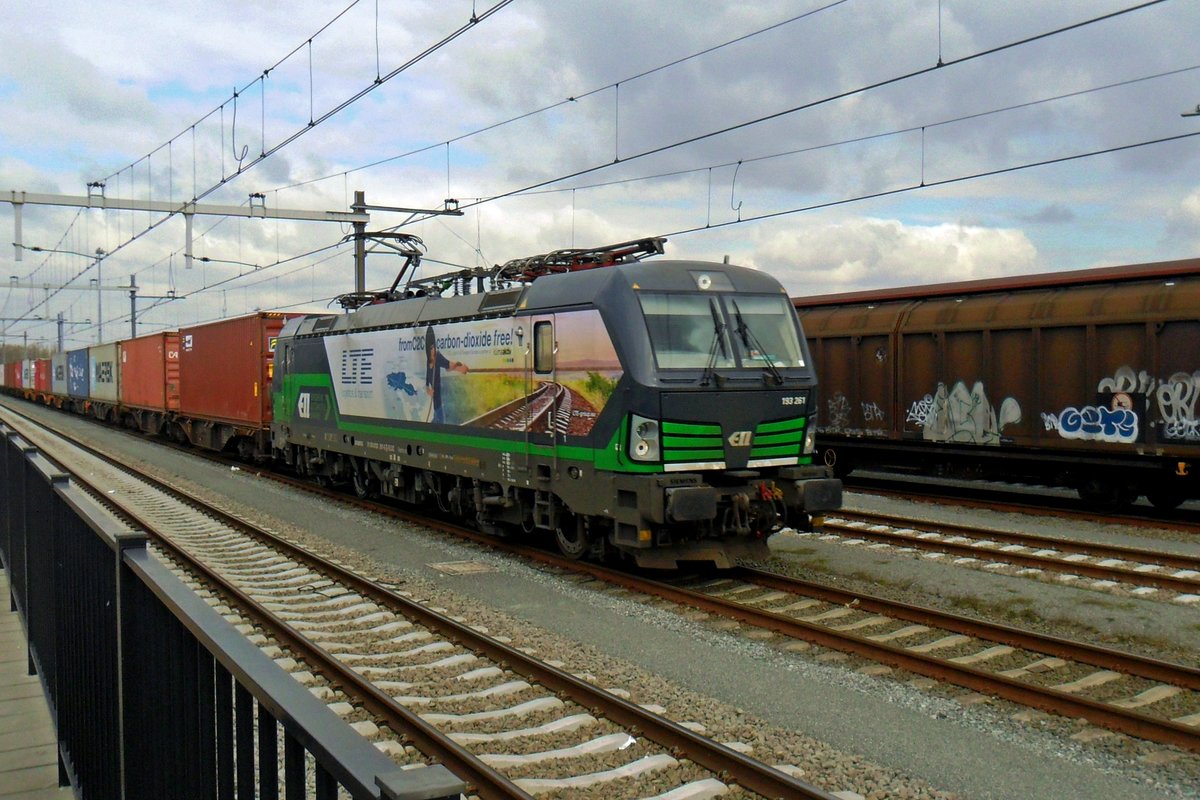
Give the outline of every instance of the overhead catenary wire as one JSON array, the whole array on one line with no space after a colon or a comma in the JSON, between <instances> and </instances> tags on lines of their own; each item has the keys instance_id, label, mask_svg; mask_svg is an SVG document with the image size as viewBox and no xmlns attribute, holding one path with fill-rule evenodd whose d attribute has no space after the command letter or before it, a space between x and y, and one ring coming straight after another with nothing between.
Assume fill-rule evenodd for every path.
<instances>
[{"instance_id":1,"label":"overhead catenary wire","mask_svg":"<svg viewBox=\"0 0 1200 800\"><path fill-rule=\"evenodd\" d=\"M1028 168L1055 163L1060 160L1072 160L1080 158L1086 158L1095 155L1101 155L1107 152L1115 152L1122 149L1127 149L1135 147L1145 146L1172 141L1170 137L1162 139L1122 146L1114 149L1101 150L1065 157L1061 159L1050 159L1017 166L1007 167L1003 169L976 173L968 176L963 176L938 182L932 182L929 186L935 186L967 180L1001 174L1006 171L1015 171ZM760 219L765 219L773 216L796 213L803 210L808 210L833 205L837 205L875 197L880 197L908 191L913 191L914 188L920 188L920 185L913 187L905 187L880 193L856 196L852 198L845 198L825 203L793 208L778 212L755 216L750 216L745 218L744 222L751 222ZM587 188L618 183L647 179L653 176L644 176L640 178L630 178L617 181L574 186L568 189L564 188L541 188L527 191L525 190L517 190L484 198L477 199L473 205L489 202L518 194L537 194L558 191L565 191L569 190L574 191L580 188ZM1070 26L1041 34L1022 41L1021 43L1025 43L1049 36L1087 24L1112 17L1117 15L1153 5L1164 0L1155 0L1155 2L1149 2L1127 9ZM692 138L661 148L656 149L642 154L622 157L622 162L625 163L636 158L666 149L670 147L676 147L699 140L696 138ZM950 66L972 58L977 58L988 53L1014 46L1020 43L1013 43L1000 48L996 48L969 56L963 59L959 59L953 60L947 64L942 65L943 67ZM999 109L997 109L973 115L968 115L938 122L927 124L931 127L935 125L944 124L954 121L958 121L992 113L998 113ZM770 155L739 159L739 161L746 162L754 160L778 157L786 154L770 154ZM914 130L915 128L906 129L877 134L871 134L871 137L878 137L888 135L895 135L902 132ZM801 148L797 150L789 151L789 153L801 152L812 149L816 147L828 147L838 143L828 143L823 145L815 145L808 148ZM566 176L558 178L541 185L546 186L555 182L569 179L569 177L583 173L573 173L572 176ZM200 293L215 287L210 286L206 286L189 293L188 297ZM718 135L736 128L727 128L720 131L715 131L708 134L704 134L705 137ZM743 125L755 124L760 120L773 118L778 115L771 116L749 121ZM902 76L874 85L879 86L902 79ZM681 235L688 232L693 232L700 229L693 228L678 232L674 235ZM1024 107L1029 103L1006 107L1010 109ZM842 142L849 142L858 140L865 137L856 137L856 139L842 140ZM586 172L591 172L602 168L608 164L604 164ZM1041 99L1030 103L1048 102L1049 99ZM153 267L154 265L150 267L146 267L139 270L138 274ZM449 183L449 163L447 163L447 180ZM1078 93L1070 93L1059 97L1073 96ZM226 279L226 281L237 280L240 276ZM913 74L923 74L930 70L924 70ZM225 220L221 220L212 227L214 228ZM1103 87L1097 87L1097 89L1085 90L1083 91L1095 91ZM717 227L731 223L718 223ZM787 110L779 113L791 113L792 110ZM1122 82L1118 84L1109 84L1112 85L1122 85L1127 82ZM828 100L823 101L817 101L816 105L822 102L828 102ZM346 172L336 173L345 176ZM1134 79L1137 80L1145 80L1149 78ZM689 170L678 171L679 173L686 172ZM1195 69L1195 67L1189 67L1185 69ZM304 184L292 184L297 186ZM1172 73L1161 73L1164 74L1174 74ZM440 144L432 146L442 146ZM734 164L731 160L730 165ZM149 171L149 164L147 168Z\"/></svg>"},{"instance_id":2,"label":"overhead catenary wire","mask_svg":"<svg viewBox=\"0 0 1200 800\"><path fill-rule=\"evenodd\" d=\"M731 220L683 229L656 235L666 237L677 236L827 208L910 193L915 191L929 189L1048 166L1190 139L1200 136L1200 131L1164 137L1031 162L933 181L924 181L890 189L822 202Z\"/></svg>"},{"instance_id":3,"label":"overhead catenary wire","mask_svg":"<svg viewBox=\"0 0 1200 800\"><path fill-rule=\"evenodd\" d=\"M627 84L778 29L801 20L806 19L849 2L849 0L835 0L824 5L686 55L594 88L573 94L566 98L514 116L504 119L447 139L342 171L277 187L281 190L302 187L352 173L366 170L451 145L548 112L610 90L616 90L621 83Z\"/></svg>"},{"instance_id":4,"label":"overhead catenary wire","mask_svg":"<svg viewBox=\"0 0 1200 800\"><path fill-rule=\"evenodd\" d=\"M1142 3L985 49L954 59L866 84L720 128L624 156L619 162L603 162L515 189L493 195L481 202L489 202L513 196L525 194L540 188L607 169L618 163L623 164L730 133L872 91L977 60L1095 24L1107 21L1161 4L1168 0L1147 0ZM470 208L475 203L460 204L460 209Z\"/></svg>"},{"instance_id":5,"label":"overhead catenary wire","mask_svg":"<svg viewBox=\"0 0 1200 800\"><path fill-rule=\"evenodd\" d=\"M342 111L388 81L459 38L468 31L509 5L514 0L499 0L494 5L482 12L473 13L469 21L361 89L270 147L266 147L246 165L239 164L237 172L227 176L222 168L221 180L203 190L194 189L192 203L202 199L243 174L270 156L286 147L309 131ZM148 155L94 183L103 184L115 177L120 186L120 177L126 170L130 171L132 183L132 170L141 162L148 159L191 130L194 148L195 126L215 114L223 115L226 101L167 142L155 149ZM107 258L123 249L183 211L187 204L181 202L179 210L166 213L156 221L150 221L142 231L134 233L131 225L129 237L108 250L102 258ZM315 34L239 90L235 90L232 100L298 51L362 0L355 0ZM93 262L62 285L69 285L86 273L97 262Z\"/></svg>"},{"instance_id":6,"label":"overhead catenary wire","mask_svg":"<svg viewBox=\"0 0 1200 800\"><path fill-rule=\"evenodd\" d=\"M1200 64L1189 66L1022 102L949 118L835 140L788 150L730 160L699 166L564 187L534 190L521 195L530 196L567 193L686 175L770 160L897 136L1028 108L1126 86L1200 70Z\"/></svg>"}]
</instances>

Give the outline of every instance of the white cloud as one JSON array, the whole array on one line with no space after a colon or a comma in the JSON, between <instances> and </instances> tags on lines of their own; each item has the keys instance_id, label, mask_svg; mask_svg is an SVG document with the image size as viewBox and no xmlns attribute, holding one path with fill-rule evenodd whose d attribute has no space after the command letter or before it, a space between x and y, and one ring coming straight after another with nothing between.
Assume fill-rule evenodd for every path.
<instances>
[{"instance_id":1,"label":"white cloud","mask_svg":"<svg viewBox=\"0 0 1200 800\"><path fill-rule=\"evenodd\" d=\"M1040 271L1036 248L1022 231L957 224L910 226L896 220L864 218L829 224L803 225L776 232L755 245L751 263L779 278L794 296L815 295L864 289L967 280Z\"/></svg>"},{"instance_id":2,"label":"white cloud","mask_svg":"<svg viewBox=\"0 0 1200 800\"><path fill-rule=\"evenodd\" d=\"M436 208L448 194L465 202L597 166L577 183L595 183L680 170L676 177L491 202L458 218L440 218L406 229L427 239L430 259L474 265L476 244L486 264L569 246L589 246L682 230L668 245L670 256L733 261L769 269L799 294L1185 257L1200 250L1200 195L1193 178L1200 160L1197 139L857 202L852 199L1048 158L1197 130L1178 113L1196 103L1194 72L947 125L936 122L1193 64L1200 3L1166 3L991 56L940 69L734 132L631 160L638 153L918 70L1122 8L1120 0L941 4L918 0L854 0L639 78L640 73L817 8L801 0L764 0L751 4L624 0L601 3L526 0L505 9L202 201L237 204L256 191L282 207L345 209L355 189L380 205ZM182 131L174 146L109 183L106 194L188 198L231 175L231 107L191 133L190 124L305 40L338 10L310 0L194 3L166 0L128 14L126 6L57 0L15 8L0 33L0 189L84 194L85 184L137 160ZM313 44L312 95L307 47L270 75L266 105L253 88L238 103L237 144L256 152L308 123L311 102L316 115L371 83L378 67L385 73L466 21L473 2L412 0L397 4L358 4ZM136 275L148 294L174 288L195 297L160 315L188 320L271 302L283 304L351 289L350 256L273 279L264 300L252 289L197 290L237 271L228 264L181 270L182 221L174 219L106 261L104 276ZM212 220L197 220L197 253L260 265L330 244L347 231L331 225L226 223L203 237ZM110 249L149 222L144 216L87 214L70 229L75 209L25 208L25 242L89 252L98 244ZM619 81L598 94L446 146L455 137ZM745 218L840 202L828 210L727 227L739 202ZM78 267L67 257L41 268L33 280L67 280ZM28 276L40 260L17 263L0 247L0 274ZM394 264L372 255L369 285L389 284ZM821 145L913 127L915 131L828 148ZM394 226L404 217L377 212L371 227ZM0 228L12 229L12 208L0 203ZM10 290L0 301L23 307L30 298ZM67 307L80 293L64 292L48 312ZM759 162L755 157L792 150L804 153ZM277 188L325 176L330 179L276 192Z\"/></svg>"},{"instance_id":3,"label":"white cloud","mask_svg":"<svg viewBox=\"0 0 1200 800\"><path fill-rule=\"evenodd\" d=\"M1183 215L1193 224L1200 225L1200 188L1187 196L1180 204Z\"/></svg>"}]
</instances>

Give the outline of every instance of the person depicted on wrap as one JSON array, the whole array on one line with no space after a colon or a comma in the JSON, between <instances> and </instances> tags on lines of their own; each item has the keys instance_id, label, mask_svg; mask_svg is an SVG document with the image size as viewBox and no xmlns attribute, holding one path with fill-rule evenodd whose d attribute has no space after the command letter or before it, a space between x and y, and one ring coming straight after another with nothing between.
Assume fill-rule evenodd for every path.
<instances>
[{"instance_id":1,"label":"person depicted on wrap","mask_svg":"<svg viewBox=\"0 0 1200 800\"><path fill-rule=\"evenodd\" d=\"M430 421L440 424L444 422L441 391L441 372L443 368L464 374L468 373L468 367L460 361L451 362L438 351L434 329L431 325L426 331L425 341L426 363L426 393L431 397Z\"/></svg>"}]
</instances>

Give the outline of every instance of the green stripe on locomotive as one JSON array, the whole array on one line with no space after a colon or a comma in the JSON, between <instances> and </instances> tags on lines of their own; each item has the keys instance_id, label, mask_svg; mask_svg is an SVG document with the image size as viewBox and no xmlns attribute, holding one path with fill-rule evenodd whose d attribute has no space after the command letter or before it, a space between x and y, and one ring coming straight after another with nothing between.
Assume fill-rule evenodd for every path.
<instances>
[{"instance_id":1,"label":"green stripe on locomotive","mask_svg":"<svg viewBox=\"0 0 1200 800\"><path fill-rule=\"evenodd\" d=\"M275 394L273 401L276 422L294 424L298 398L303 391L326 390L331 401L332 426L340 432L368 435L384 438L402 438L409 441L438 444L548 458L554 457L593 464L597 470L640 474L664 472L662 464L642 464L631 462L623 456L627 421L623 423L603 448L561 444L554 446L534 443L526 440L494 437L479 433L453 433L433 430L420 424L398 423L401 427L343 420L336 406L331 377L324 373L284 375L282 391Z\"/></svg>"},{"instance_id":2,"label":"green stripe on locomotive","mask_svg":"<svg viewBox=\"0 0 1200 800\"><path fill-rule=\"evenodd\" d=\"M331 403L332 426L341 432L517 454L535 457L564 459L592 464L596 470L633 474L651 474L665 472L665 462L676 466L690 461L703 462L722 461L725 457L720 425L663 422L663 430L677 434L663 437L663 463L639 463L626 458L628 422L627 415L606 445L599 448L582 445L559 444L553 446L516 438L499 438L478 432L466 433L438 431L414 423L398 423L401 427L343 420L337 408L331 377L324 373L284 375L283 390L274 396L274 417L277 422L292 423L301 391L326 390ZM812 457L802 455L807 418L801 417L760 424L756 428L750 458L798 456L798 464L812 464Z\"/></svg>"}]
</instances>

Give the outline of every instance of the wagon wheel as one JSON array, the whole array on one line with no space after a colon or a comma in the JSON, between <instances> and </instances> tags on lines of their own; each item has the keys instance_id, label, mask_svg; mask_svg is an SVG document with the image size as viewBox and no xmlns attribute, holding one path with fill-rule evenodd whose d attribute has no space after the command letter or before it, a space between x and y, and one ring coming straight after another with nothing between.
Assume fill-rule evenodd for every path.
<instances>
[{"instance_id":1,"label":"wagon wheel","mask_svg":"<svg viewBox=\"0 0 1200 800\"><path fill-rule=\"evenodd\" d=\"M1146 498L1158 509L1165 510L1171 510L1176 508L1184 502L1187 498L1187 494L1183 489L1178 487L1167 486L1146 491Z\"/></svg>"},{"instance_id":2,"label":"wagon wheel","mask_svg":"<svg viewBox=\"0 0 1200 800\"><path fill-rule=\"evenodd\" d=\"M1135 488L1113 480L1098 476L1092 476L1083 480L1076 489L1080 497L1085 503L1103 510L1116 510L1125 508L1134 503L1138 497L1138 493Z\"/></svg>"},{"instance_id":3,"label":"wagon wheel","mask_svg":"<svg viewBox=\"0 0 1200 800\"><path fill-rule=\"evenodd\" d=\"M591 536L584 518L564 511L559 514L559 522L555 529L555 537L558 546L563 555L570 559L579 559L585 556L591 549Z\"/></svg>"}]
</instances>

